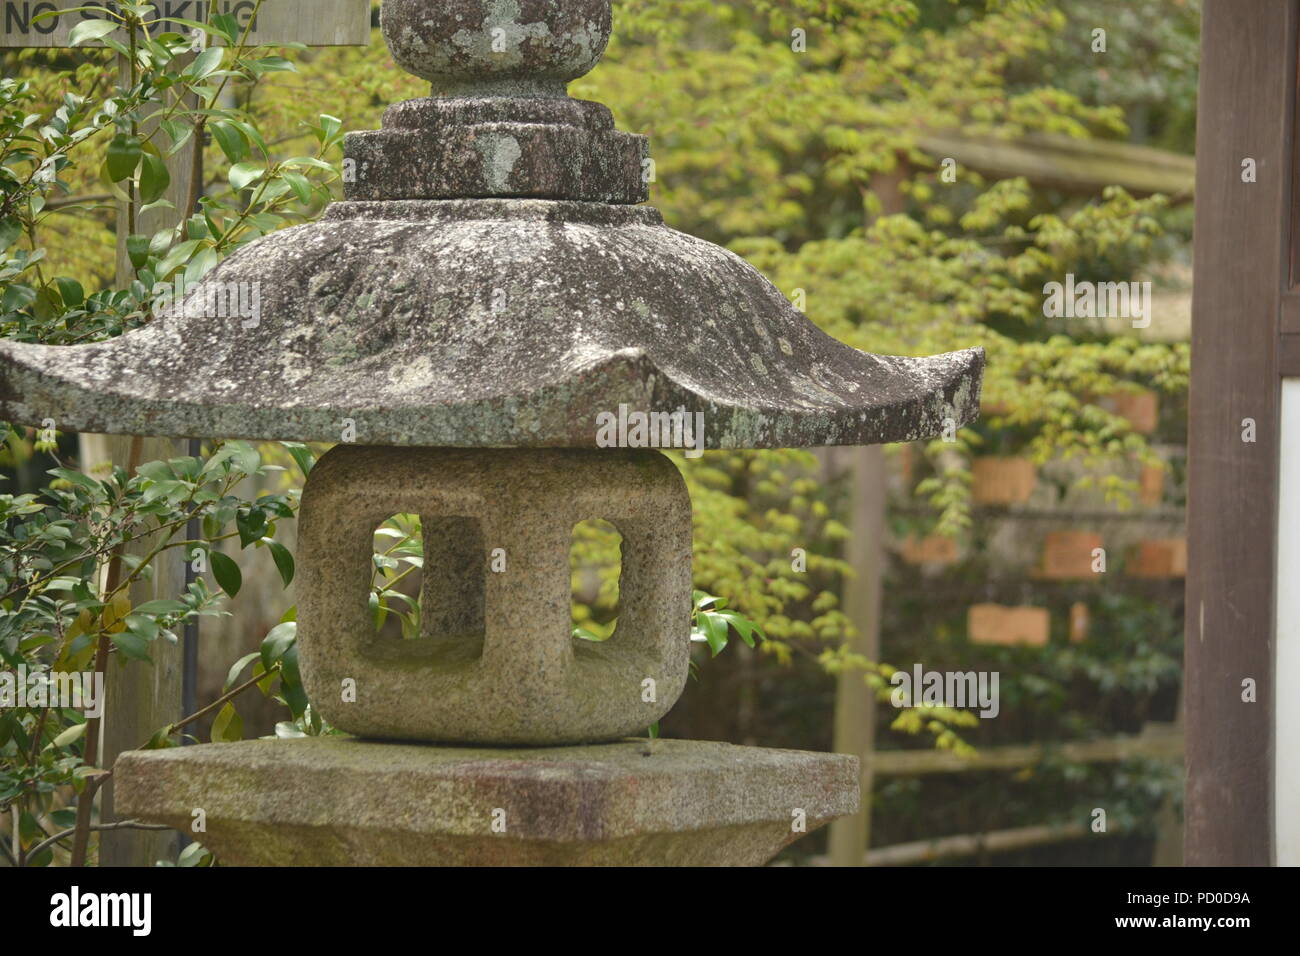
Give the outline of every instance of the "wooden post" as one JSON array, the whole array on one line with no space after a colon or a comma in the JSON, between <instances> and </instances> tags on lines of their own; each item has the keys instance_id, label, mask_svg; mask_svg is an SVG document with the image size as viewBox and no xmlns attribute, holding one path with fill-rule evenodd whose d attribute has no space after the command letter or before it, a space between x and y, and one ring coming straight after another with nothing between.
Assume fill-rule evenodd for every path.
<instances>
[{"instance_id":1,"label":"wooden post","mask_svg":"<svg viewBox=\"0 0 1300 956\"><path fill-rule=\"evenodd\" d=\"M105 678L106 705L101 740L102 766L111 767L120 753L140 747L158 729L181 718L182 647L158 639L150 649L152 665L126 661L116 654L110 661ZM99 864L105 866L149 866L175 855L176 834L163 831L122 830L103 833L100 838ZM132 606L156 599L173 599L185 589L185 561L179 550L155 558L153 580L134 583L129 592ZM124 465L131 459L130 447L133 441L141 441L140 462L177 457L185 453L185 442L166 439L136 439L113 435L101 443L112 462ZM114 822L112 778L101 789L101 822ZM151 536L131 542L125 553L143 557L155 539ZM95 439L105 436L84 436Z\"/></svg>"},{"instance_id":2,"label":"wooden post","mask_svg":"<svg viewBox=\"0 0 1300 956\"><path fill-rule=\"evenodd\" d=\"M841 455L846 455L852 475L850 537L845 556L856 575L845 587L844 610L857 632L848 649L874 662L879 660L880 603L887 492L884 454L880 445L857 449L839 449ZM838 866L864 866L870 839L876 703L874 692L865 684L863 673L855 671L841 674L837 683L834 738L834 752L856 754L861 761L859 814L832 822L829 839L831 863ZM899 156L894 170L874 177L870 187L879 202L879 216L898 215L906 210L906 198L901 187L913 173L904 156Z\"/></svg>"},{"instance_id":3,"label":"wooden post","mask_svg":"<svg viewBox=\"0 0 1300 956\"><path fill-rule=\"evenodd\" d=\"M1184 865L1183 822L1180 818L1174 800L1171 795L1163 801L1156 815L1156 839L1152 857L1152 867L1180 867ZM1183 695L1180 690L1178 706L1178 715L1171 725L1148 723L1143 730L1144 736L1157 737L1169 727L1181 738L1182 728L1181 716Z\"/></svg>"},{"instance_id":4,"label":"wooden post","mask_svg":"<svg viewBox=\"0 0 1300 956\"><path fill-rule=\"evenodd\" d=\"M850 460L853 512L845 559L855 569L855 578L845 584L844 609L856 632L848 646L853 653L878 661L881 588L886 491L883 449L879 445L842 451ZM869 844L873 769L876 699L860 671L851 669L838 676L834 733L834 751L857 755L862 760L860 778L861 807L857 815L835 820L830 827L830 861L835 866L863 866Z\"/></svg>"},{"instance_id":5,"label":"wooden post","mask_svg":"<svg viewBox=\"0 0 1300 956\"><path fill-rule=\"evenodd\" d=\"M1189 440L1189 564L1186 584L1185 721L1187 764L1185 859L1193 866L1268 865L1274 861L1274 709L1278 702L1274 668L1275 563L1279 451L1279 313L1289 279L1293 114L1295 108L1297 0L1207 0L1203 9L1198 129Z\"/></svg>"},{"instance_id":6,"label":"wooden post","mask_svg":"<svg viewBox=\"0 0 1300 956\"><path fill-rule=\"evenodd\" d=\"M106 707L99 750L104 767L112 767L120 753L137 748L162 726L180 720L183 671L183 647L158 640L151 647L152 667L120 658L111 660L105 678ZM184 456L187 449L184 440L119 436L81 435L82 468L116 464L128 469L133 464ZM99 843L99 864L105 866L151 866L176 854L176 834L163 831L120 830L102 833ZM202 147L192 138L166 162L171 181L164 196L175 207L150 210L137 216L136 233L146 235L180 224L192 211L185 208L190 193L195 149ZM158 599L174 599L185 588L185 556L174 550L155 559L153 580L135 582L129 594L131 606ZM116 283L122 289L136 276L127 254L128 209L118 205ZM100 821L114 823L112 778L100 789ZM143 558L156 543L152 535L133 541L124 552ZM119 82L130 82L129 66L119 56ZM139 440L138 460L132 462L132 444Z\"/></svg>"}]
</instances>

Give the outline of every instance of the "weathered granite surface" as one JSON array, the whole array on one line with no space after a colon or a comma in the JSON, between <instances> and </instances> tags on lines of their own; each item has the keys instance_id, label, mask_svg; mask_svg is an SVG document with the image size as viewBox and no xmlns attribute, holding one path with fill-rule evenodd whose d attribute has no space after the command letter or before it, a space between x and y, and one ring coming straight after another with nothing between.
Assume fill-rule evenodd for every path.
<instances>
[{"instance_id":1,"label":"weathered granite surface","mask_svg":"<svg viewBox=\"0 0 1300 956\"><path fill-rule=\"evenodd\" d=\"M463 197L516 197L624 204L642 203L650 197L644 161L650 157L647 137L616 131L612 114L601 104L564 98L431 98L406 101L387 110L382 130L347 133L344 152L354 174L343 188L346 200L445 199Z\"/></svg>"},{"instance_id":2,"label":"weathered granite surface","mask_svg":"<svg viewBox=\"0 0 1300 956\"><path fill-rule=\"evenodd\" d=\"M303 683L313 704L333 726L359 736L409 740L511 744L559 744L615 739L644 731L674 705L687 681L692 587L691 509L688 493L677 468L658 451L458 450L336 446L316 464L305 487L299 521L298 646ZM412 640L378 639L368 606L375 527L395 513L419 513L424 520L423 634ZM616 632L602 644L572 638L570 550L574 524L594 517L610 521L624 538ZM493 550L501 549L501 571L492 570Z\"/></svg>"},{"instance_id":3,"label":"weathered granite surface","mask_svg":"<svg viewBox=\"0 0 1300 956\"><path fill-rule=\"evenodd\" d=\"M350 420L358 442L396 446L589 448L596 445L595 415L619 410L703 413L706 448L751 448L883 443L925 438L976 418L984 356L979 348L923 359L875 356L845 347L817 329L753 268L727 250L666 228L656 210L628 205L645 198L644 138L616 131L607 108L564 97L564 84L596 63L609 36L609 0L389 0L383 8L385 34L399 63L434 82L440 95L391 106L382 130L349 135L347 201L331 206L322 222L271 234L240 249L150 325L109 342L67 348L0 342L0 419L35 425L52 418L60 429L143 435L337 441ZM226 305L233 298L258 301L256 319Z\"/></svg>"},{"instance_id":4,"label":"weathered granite surface","mask_svg":"<svg viewBox=\"0 0 1300 956\"><path fill-rule=\"evenodd\" d=\"M807 832L859 808L857 757L676 740L636 740L580 747L525 749L479 749L368 742L340 737L248 741L122 754L115 768L115 803L121 815L171 825L189 834L195 807L206 811L206 833L192 834L228 865L675 865L698 866L760 865L803 834L793 828L803 812Z\"/></svg>"},{"instance_id":5,"label":"weathered granite surface","mask_svg":"<svg viewBox=\"0 0 1300 956\"><path fill-rule=\"evenodd\" d=\"M604 52L612 31L610 0L438 0L435 10L429 0L386 0L380 9L383 35L395 62L408 72L429 80L436 95L564 96L566 83L591 71Z\"/></svg>"},{"instance_id":6,"label":"weathered granite surface","mask_svg":"<svg viewBox=\"0 0 1300 956\"><path fill-rule=\"evenodd\" d=\"M433 7L425 0L390 0L380 10L385 39L396 62L406 70L431 81L433 98L408 101L386 111L382 130L348 133L344 151L354 173L345 184L345 198L355 200L502 197L561 199L614 203L640 203L650 198L643 163L649 153L646 137L616 131L611 112L599 104L574 101L565 95L567 83L592 69L610 39L611 19L609 0L452 0Z\"/></svg>"},{"instance_id":7,"label":"weathered granite surface","mask_svg":"<svg viewBox=\"0 0 1300 956\"><path fill-rule=\"evenodd\" d=\"M667 228L653 208L527 200L336 203L320 223L277 232L254 242L218 266L191 296L200 303L214 286L260 289L261 323L248 329L240 317L187 317L188 300L149 326L108 342L67 348L0 342L0 419L35 424L52 417L60 429L145 435L339 441L345 418L355 422L357 442L397 446L596 447L596 414L619 409L703 412L707 448L793 447L909 441L939 434L948 418L963 425L977 417L984 353L976 348L923 359L878 356L845 347L815 327L749 264L723 248Z\"/></svg>"}]
</instances>

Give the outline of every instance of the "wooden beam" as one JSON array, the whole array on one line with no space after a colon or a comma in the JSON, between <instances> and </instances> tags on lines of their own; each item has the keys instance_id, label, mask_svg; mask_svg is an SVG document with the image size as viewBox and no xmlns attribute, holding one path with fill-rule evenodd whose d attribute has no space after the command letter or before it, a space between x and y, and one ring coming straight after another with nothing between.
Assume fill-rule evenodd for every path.
<instances>
[{"instance_id":1,"label":"wooden beam","mask_svg":"<svg viewBox=\"0 0 1300 956\"><path fill-rule=\"evenodd\" d=\"M878 751L874 754L874 771L881 776L918 776L945 773L1015 770L1034 765L1053 755L1074 763L1105 763L1139 758L1177 760L1183 756L1184 744L1182 734L1172 727L1168 729L1152 730L1142 735L1048 745L1041 744L1015 745L982 749L968 758L948 751L934 749Z\"/></svg>"},{"instance_id":2,"label":"wooden beam","mask_svg":"<svg viewBox=\"0 0 1300 956\"><path fill-rule=\"evenodd\" d=\"M1105 187L1116 184L1137 195L1161 193L1183 201L1190 200L1194 189L1196 162L1194 158L1164 150L1115 141L1082 139L1052 134L1033 134L1014 139L975 136L953 130L924 134L918 138L918 145L927 153L939 159L950 157L959 163L992 178L1024 177L1036 185L1054 187L1073 193L1099 194Z\"/></svg>"},{"instance_id":3,"label":"wooden beam","mask_svg":"<svg viewBox=\"0 0 1300 956\"><path fill-rule=\"evenodd\" d=\"M1185 857L1189 865L1267 865L1272 862L1273 662L1279 389L1278 358L1280 297L1288 283L1292 121L1296 72L1297 0L1207 0L1203 9L1198 129L1189 440L1189 566L1186 587L1186 711L1187 769ZM1242 163L1254 159L1256 182L1243 182ZM1244 702L1242 681L1255 681L1255 703ZM1253 421L1254 441L1243 441L1243 420Z\"/></svg>"},{"instance_id":4,"label":"wooden beam","mask_svg":"<svg viewBox=\"0 0 1300 956\"><path fill-rule=\"evenodd\" d=\"M1002 852L1081 839L1089 835L1089 828L1081 823L1049 825L1035 825L981 834L959 835L872 849L867 854L867 864L873 866L890 866L909 865L959 857Z\"/></svg>"},{"instance_id":5,"label":"wooden beam","mask_svg":"<svg viewBox=\"0 0 1300 956\"><path fill-rule=\"evenodd\" d=\"M865 854L864 864L870 866L903 866L987 853L1005 852L1036 846L1049 845L1084 838L1090 834L1088 827L1081 823L1036 825L978 834L958 835L899 844L873 849ZM809 861L815 866L833 865L829 856L818 856Z\"/></svg>"}]
</instances>

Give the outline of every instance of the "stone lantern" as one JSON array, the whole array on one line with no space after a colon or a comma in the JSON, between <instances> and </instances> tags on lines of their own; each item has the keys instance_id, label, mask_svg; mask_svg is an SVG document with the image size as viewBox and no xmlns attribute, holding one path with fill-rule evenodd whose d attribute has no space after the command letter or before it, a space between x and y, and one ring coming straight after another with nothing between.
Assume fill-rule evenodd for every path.
<instances>
[{"instance_id":1,"label":"stone lantern","mask_svg":"<svg viewBox=\"0 0 1300 956\"><path fill-rule=\"evenodd\" d=\"M385 0L382 31L397 64L432 83L432 96L390 106L379 131L349 134L345 147L352 180L318 223L271 234L237 251L157 322L109 342L69 348L0 343L0 415L29 423L52 417L67 429L141 435L337 442L346 424L356 436L323 456L305 486L299 524L298 643L303 682L316 709L349 736L252 741L123 754L115 772L119 813L186 829L194 807L206 811L205 845L231 864L762 863L795 838L859 806L856 757L631 737L667 713L687 678L692 581L690 499L676 466L652 445L726 449L865 444L922 439L975 418L984 356L977 349L920 359L862 354L821 333L751 266L724 249L667 228L647 201L645 137L619 132L604 105L568 98L565 85L597 64L611 32L610 0ZM368 608L374 528L396 512L421 515L425 550L421 636L405 641L376 635ZM603 644L573 640L568 557L573 524L592 517L609 520L623 537L619 621ZM260 290L260 321L214 315L207 305L245 284Z\"/></svg>"}]
</instances>

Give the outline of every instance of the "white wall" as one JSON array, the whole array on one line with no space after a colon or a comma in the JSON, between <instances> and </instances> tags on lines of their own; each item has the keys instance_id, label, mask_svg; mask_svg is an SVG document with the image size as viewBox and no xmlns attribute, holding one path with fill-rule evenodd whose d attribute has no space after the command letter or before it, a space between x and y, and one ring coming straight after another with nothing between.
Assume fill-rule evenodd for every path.
<instances>
[{"instance_id":1,"label":"white wall","mask_svg":"<svg viewBox=\"0 0 1300 956\"><path fill-rule=\"evenodd\" d=\"M1282 384L1277 567L1277 616L1274 722L1275 764L1274 802L1275 860L1278 865L1300 866L1300 691L1300 596L1300 378L1287 378Z\"/></svg>"}]
</instances>

